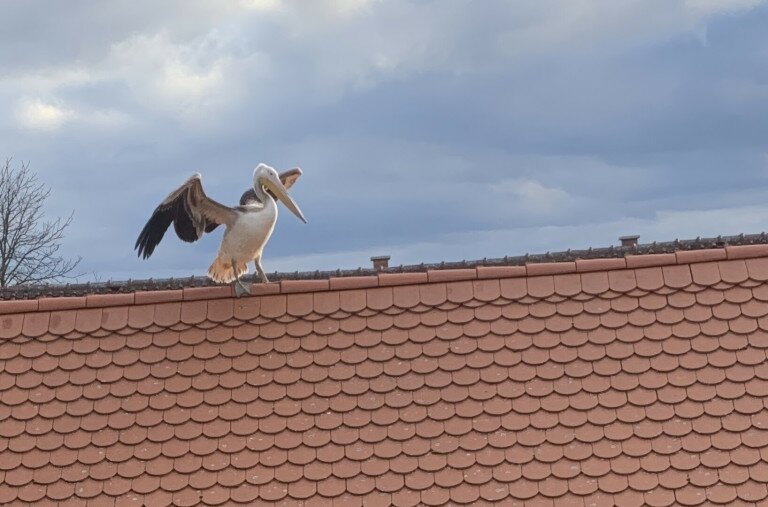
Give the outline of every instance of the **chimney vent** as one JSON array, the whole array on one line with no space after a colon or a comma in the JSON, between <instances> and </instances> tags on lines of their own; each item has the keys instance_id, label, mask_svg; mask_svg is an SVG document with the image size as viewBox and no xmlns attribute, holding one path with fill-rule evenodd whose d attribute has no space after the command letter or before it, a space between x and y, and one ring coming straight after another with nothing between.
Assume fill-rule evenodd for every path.
<instances>
[{"instance_id":1,"label":"chimney vent","mask_svg":"<svg viewBox=\"0 0 768 507\"><path fill-rule=\"evenodd\" d=\"M373 263L373 270L380 271L388 268L388 261L390 260L390 256L375 256L370 258Z\"/></svg>"},{"instance_id":2,"label":"chimney vent","mask_svg":"<svg viewBox=\"0 0 768 507\"><path fill-rule=\"evenodd\" d=\"M622 236L619 238L622 247L634 247L638 245L639 235L629 235L627 236Z\"/></svg>"}]
</instances>

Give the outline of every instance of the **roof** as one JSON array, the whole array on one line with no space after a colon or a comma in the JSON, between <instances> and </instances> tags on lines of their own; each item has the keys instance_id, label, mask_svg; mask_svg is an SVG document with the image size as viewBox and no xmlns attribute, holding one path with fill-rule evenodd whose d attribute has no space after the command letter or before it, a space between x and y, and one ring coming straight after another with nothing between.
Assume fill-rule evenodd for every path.
<instances>
[{"instance_id":1,"label":"roof","mask_svg":"<svg viewBox=\"0 0 768 507\"><path fill-rule=\"evenodd\" d=\"M768 234L764 233L746 234L656 242L626 246L615 246L563 251L437 263L393 266L382 270L361 268L344 270L291 272L274 272L269 275L269 279L274 282L304 280L330 280L332 287L335 279L348 277L375 276L379 274L420 273L442 270L469 269L482 267L523 266L530 264L569 262L578 260L620 258L642 255L647 255L739 246L768 244ZM79 296L97 294L111 294L158 290L175 290L187 288L218 286L205 276L177 278L97 282L93 283L28 285L0 288L0 299L28 299L50 296ZM620 240L636 240L640 236L621 236ZM371 261L386 260L390 256L371 257ZM245 275L242 280L253 280L253 275ZM341 287L346 283L340 282Z\"/></svg>"},{"instance_id":2,"label":"roof","mask_svg":"<svg viewBox=\"0 0 768 507\"><path fill-rule=\"evenodd\" d=\"M702 504L762 505L768 497L768 245L744 245L669 253L510 266L492 266L319 280L286 280L260 289L273 292L235 300L224 286L0 302L0 503L57 501L97 505L183 505L270 502L398 506L505 502L532 505L698 505Z\"/></svg>"}]
</instances>

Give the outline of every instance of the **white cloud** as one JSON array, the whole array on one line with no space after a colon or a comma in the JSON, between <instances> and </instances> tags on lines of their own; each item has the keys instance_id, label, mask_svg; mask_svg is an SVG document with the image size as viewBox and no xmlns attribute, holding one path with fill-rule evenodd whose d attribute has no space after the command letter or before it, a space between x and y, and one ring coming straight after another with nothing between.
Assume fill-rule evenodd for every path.
<instances>
[{"instance_id":1,"label":"white cloud","mask_svg":"<svg viewBox=\"0 0 768 507\"><path fill-rule=\"evenodd\" d=\"M115 42L103 59L88 64L80 63L35 69L0 77L0 93L15 94L22 90L26 93L44 96L54 96L100 86L126 86L133 95L119 97L123 104L134 98L151 113L171 116L183 122L210 120L211 116L239 100L241 96L242 77L255 69L264 70L266 60L258 55L246 55L239 59L232 58L224 48L216 30L210 30L205 36L184 42L174 41L168 33L147 34L137 33L127 39ZM117 125L125 122L129 115L115 107L104 107L88 104L89 96L84 95L76 115L72 107L64 107L57 101L23 98L17 104L17 123L29 128L53 130L76 118L94 123Z\"/></svg>"},{"instance_id":2,"label":"white cloud","mask_svg":"<svg viewBox=\"0 0 768 507\"><path fill-rule=\"evenodd\" d=\"M278 10L283 7L283 0L240 0L240 5L246 9L263 12L268 12Z\"/></svg>"},{"instance_id":3,"label":"white cloud","mask_svg":"<svg viewBox=\"0 0 768 507\"><path fill-rule=\"evenodd\" d=\"M18 102L16 109L16 118L18 125L24 128L49 131L57 129L69 121L74 118L74 111L63 106L38 99L25 98Z\"/></svg>"},{"instance_id":4,"label":"white cloud","mask_svg":"<svg viewBox=\"0 0 768 507\"><path fill-rule=\"evenodd\" d=\"M371 7L375 0L331 0L331 5L339 14L346 15L354 14Z\"/></svg>"},{"instance_id":5,"label":"white cloud","mask_svg":"<svg viewBox=\"0 0 768 507\"><path fill-rule=\"evenodd\" d=\"M208 94L215 93L222 83L222 72L218 63L206 69L197 70L180 61L171 61L164 64L163 74L156 84L163 95L170 99L177 99L183 102L196 101Z\"/></svg>"},{"instance_id":6,"label":"white cloud","mask_svg":"<svg viewBox=\"0 0 768 507\"><path fill-rule=\"evenodd\" d=\"M549 214L553 212L560 211L569 203L570 198L569 194L560 188L548 187L535 180L529 179L506 179L499 183L493 185L492 189L497 192L501 192L508 195L515 200L511 203L525 211L535 214Z\"/></svg>"},{"instance_id":7,"label":"white cloud","mask_svg":"<svg viewBox=\"0 0 768 507\"><path fill-rule=\"evenodd\" d=\"M46 93L61 87L76 87L95 82L97 78L88 67L77 64L75 65L67 65L46 67L26 72L0 74L0 89L7 89L11 91L24 90L36 93Z\"/></svg>"},{"instance_id":8,"label":"white cloud","mask_svg":"<svg viewBox=\"0 0 768 507\"><path fill-rule=\"evenodd\" d=\"M709 16L715 14L730 13L749 10L766 2L764 0L685 0L685 5L688 10L700 16Z\"/></svg>"},{"instance_id":9,"label":"white cloud","mask_svg":"<svg viewBox=\"0 0 768 507\"><path fill-rule=\"evenodd\" d=\"M23 98L17 102L15 118L17 126L27 129L43 131L55 131L68 124L90 125L100 128L112 128L122 126L132 122L131 117L125 113L114 109L78 109L64 105L58 101L44 101L40 99Z\"/></svg>"},{"instance_id":10,"label":"white cloud","mask_svg":"<svg viewBox=\"0 0 768 507\"><path fill-rule=\"evenodd\" d=\"M77 121L86 124L104 128L115 128L124 126L133 123L134 119L129 115L121 111L113 109L96 109L96 110L80 112L76 113L75 117Z\"/></svg>"},{"instance_id":11,"label":"white cloud","mask_svg":"<svg viewBox=\"0 0 768 507\"><path fill-rule=\"evenodd\" d=\"M299 101L309 107L334 103L348 94L370 89L385 81L406 79L413 74L435 70L452 73L475 72L497 67L499 55L510 65L521 59L531 61L545 54L562 57L575 51L614 52L639 44L656 44L680 33L698 34L713 15L749 9L766 0L612 0L606 3L589 0L546 0L512 2L494 7L504 27L493 34L478 33L470 48L465 42L464 26L474 6L445 2L383 2L379 0L321 0L309 3L287 0L243 0L223 4L214 17L205 2L160 31L136 29L128 38L119 39L90 62L80 61L0 77L0 89L25 89L44 97L63 88L70 90L108 83L127 86L137 101L151 113L161 114L188 124L211 124L211 120L258 96L265 118Z\"/></svg>"},{"instance_id":12,"label":"white cloud","mask_svg":"<svg viewBox=\"0 0 768 507\"><path fill-rule=\"evenodd\" d=\"M227 56L205 54L203 40L183 45L173 43L166 34L143 35L139 34L114 45L107 60L113 69L113 75L129 85L137 96L152 106L179 112L197 109L205 104L205 99L218 93L223 83L223 67Z\"/></svg>"}]
</instances>

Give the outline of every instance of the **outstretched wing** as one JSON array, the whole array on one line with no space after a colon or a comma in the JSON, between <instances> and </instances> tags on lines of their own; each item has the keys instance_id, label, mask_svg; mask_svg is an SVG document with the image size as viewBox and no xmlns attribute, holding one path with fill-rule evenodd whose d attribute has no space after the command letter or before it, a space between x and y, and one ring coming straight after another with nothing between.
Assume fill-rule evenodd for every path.
<instances>
[{"instance_id":1,"label":"outstretched wing","mask_svg":"<svg viewBox=\"0 0 768 507\"><path fill-rule=\"evenodd\" d=\"M302 174L301 168L293 168L280 174L279 177L286 189L290 188L299 178ZM252 187L242 194L239 204L242 206L251 203L261 203ZM271 191L267 191L275 198Z\"/></svg>"},{"instance_id":2,"label":"outstretched wing","mask_svg":"<svg viewBox=\"0 0 768 507\"><path fill-rule=\"evenodd\" d=\"M202 187L202 182L200 174L195 174L182 185L171 193L155 210L141 232L135 244L139 256L145 258L150 257L172 222L179 238L186 242L193 242L197 240L206 232L210 232L221 224L231 225L237 216L234 210L207 197Z\"/></svg>"}]
</instances>

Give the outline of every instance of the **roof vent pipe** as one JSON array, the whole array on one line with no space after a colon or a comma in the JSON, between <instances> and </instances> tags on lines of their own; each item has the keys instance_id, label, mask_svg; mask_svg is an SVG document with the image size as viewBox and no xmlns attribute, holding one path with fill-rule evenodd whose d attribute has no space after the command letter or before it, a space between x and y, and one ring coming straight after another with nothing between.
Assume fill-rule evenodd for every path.
<instances>
[{"instance_id":1,"label":"roof vent pipe","mask_svg":"<svg viewBox=\"0 0 768 507\"><path fill-rule=\"evenodd\" d=\"M390 260L390 256L375 256L370 258L373 263L373 270L380 271L388 268L388 261Z\"/></svg>"},{"instance_id":2,"label":"roof vent pipe","mask_svg":"<svg viewBox=\"0 0 768 507\"><path fill-rule=\"evenodd\" d=\"M622 236L619 238L622 247L635 247L638 245L639 235L629 235L627 236Z\"/></svg>"}]
</instances>

